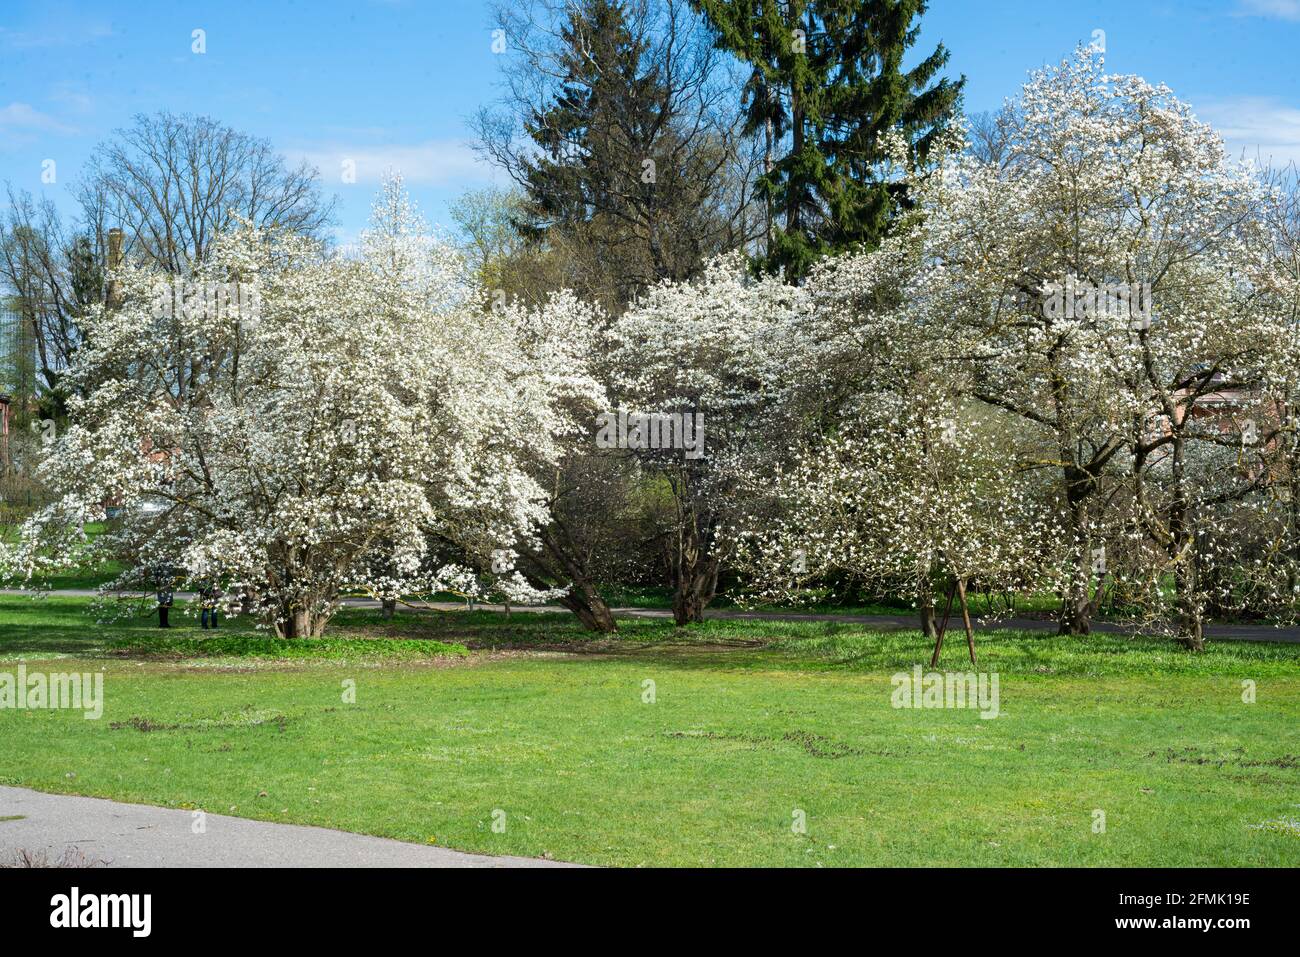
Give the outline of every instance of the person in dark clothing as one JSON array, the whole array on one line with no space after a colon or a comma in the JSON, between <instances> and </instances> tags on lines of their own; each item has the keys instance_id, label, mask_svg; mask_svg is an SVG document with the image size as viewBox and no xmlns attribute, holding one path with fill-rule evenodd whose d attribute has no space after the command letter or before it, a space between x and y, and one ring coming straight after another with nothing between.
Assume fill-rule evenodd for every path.
<instances>
[{"instance_id":1,"label":"person in dark clothing","mask_svg":"<svg viewBox=\"0 0 1300 957\"><path fill-rule=\"evenodd\" d=\"M209 628L209 620L211 623L211 628L215 630L218 626L218 606L221 593L214 581L207 584L200 593L201 605L201 627L205 630Z\"/></svg>"},{"instance_id":2,"label":"person in dark clothing","mask_svg":"<svg viewBox=\"0 0 1300 957\"><path fill-rule=\"evenodd\" d=\"M170 628L168 619L169 615L169 610L173 603L173 592L169 583L160 583L158 587L157 596L159 619L159 628Z\"/></svg>"}]
</instances>

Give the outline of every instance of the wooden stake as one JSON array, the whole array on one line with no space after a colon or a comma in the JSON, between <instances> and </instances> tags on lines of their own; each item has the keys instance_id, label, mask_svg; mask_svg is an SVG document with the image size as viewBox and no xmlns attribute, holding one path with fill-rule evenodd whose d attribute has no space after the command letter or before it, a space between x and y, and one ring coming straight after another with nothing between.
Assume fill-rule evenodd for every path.
<instances>
[{"instance_id":1,"label":"wooden stake","mask_svg":"<svg viewBox=\"0 0 1300 957\"><path fill-rule=\"evenodd\" d=\"M973 629L970 618L965 583L964 579L957 579L957 586L965 630L967 636L970 659L973 665L977 662L974 644Z\"/></svg>"},{"instance_id":2,"label":"wooden stake","mask_svg":"<svg viewBox=\"0 0 1300 957\"><path fill-rule=\"evenodd\" d=\"M930 664L931 669L937 667L943 640L950 617L956 584L955 578L954 583L949 587L944 615L937 632L936 642Z\"/></svg>"}]
</instances>

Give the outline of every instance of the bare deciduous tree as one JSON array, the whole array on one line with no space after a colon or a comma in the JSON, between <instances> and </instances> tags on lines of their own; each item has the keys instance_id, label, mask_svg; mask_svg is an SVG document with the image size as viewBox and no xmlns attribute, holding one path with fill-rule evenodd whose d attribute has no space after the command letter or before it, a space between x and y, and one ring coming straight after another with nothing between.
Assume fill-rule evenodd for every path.
<instances>
[{"instance_id":1,"label":"bare deciduous tree","mask_svg":"<svg viewBox=\"0 0 1300 957\"><path fill-rule=\"evenodd\" d=\"M77 234L67 230L51 200L35 201L30 194L7 189L8 210L0 221L0 283L11 290L17 320L25 325L24 341L34 340L35 360L43 389L56 390L60 373L66 368L80 339L78 320L90 303L100 299L100 272L101 252L95 235Z\"/></svg>"},{"instance_id":2,"label":"bare deciduous tree","mask_svg":"<svg viewBox=\"0 0 1300 957\"><path fill-rule=\"evenodd\" d=\"M161 112L154 115L136 115L132 126L119 130L97 149L77 193L86 225L97 232L104 222L124 228L128 256L158 265L168 272L184 274L205 258L216 236L230 228L238 216L261 228L276 226L315 237L330 220L335 202L320 197L317 171L305 162L291 168L267 141L231 128L209 117Z\"/></svg>"}]
</instances>

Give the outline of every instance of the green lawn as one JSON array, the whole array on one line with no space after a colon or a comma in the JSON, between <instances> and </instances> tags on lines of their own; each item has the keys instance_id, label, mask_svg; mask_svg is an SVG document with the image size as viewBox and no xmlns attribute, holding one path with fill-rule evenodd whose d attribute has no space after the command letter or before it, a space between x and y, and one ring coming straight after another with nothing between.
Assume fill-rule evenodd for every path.
<instances>
[{"instance_id":1,"label":"green lawn","mask_svg":"<svg viewBox=\"0 0 1300 957\"><path fill-rule=\"evenodd\" d=\"M85 616L88 600L0 596L0 670L105 671L105 716L90 722L78 712L0 710L0 783L339 828L475 851L626 865L1300 865L1300 646L1221 642L1199 657L1165 643L1098 634L1085 639L995 632L980 636L981 667L999 673L1001 717L982 721L974 710L892 708L890 675L922 661L928 649L916 632L883 633L828 623L713 622L679 632L664 620L628 619L619 638L591 641L567 617L478 613L402 615L389 624L363 611L344 612L323 642L277 642L230 626L212 643L189 620L162 639L146 618L108 627ZM962 668L965 648L959 640L945 653L945 665ZM1256 682L1257 703L1242 703L1242 679ZM806 814L806 834L791 831L794 811ZM1096 809L1106 811L1106 833L1092 832ZM504 833L491 829L495 809L506 812ZM344 682L355 682L356 703L343 701ZM643 703L645 681L654 681L655 703Z\"/></svg>"},{"instance_id":2,"label":"green lawn","mask_svg":"<svg viewBox=\"0 0 1300 957\"><path fill-rule=\"evenodd\" d=\"M97 566L64 568L57 571L36 576L30 581L17 581L0 576L0 588L14 588L18 587L49 590L85 590L94 589L116 577L127 568L127 564L116 561L106 561ZM16 542L19 537L19 523L15 521L0 525L0 543ZM83 526L88 538L92 540L104 533L106 526L103 522L92 522Z\"/></svg>"}]
</instances>

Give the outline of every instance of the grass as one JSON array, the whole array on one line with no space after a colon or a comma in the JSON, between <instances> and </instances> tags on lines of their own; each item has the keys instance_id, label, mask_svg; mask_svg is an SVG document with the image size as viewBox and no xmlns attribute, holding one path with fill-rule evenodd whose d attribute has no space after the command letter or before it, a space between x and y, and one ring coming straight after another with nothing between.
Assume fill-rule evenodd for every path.
<instances>
[{"instance_id":1,"label":"grass","mask_svg":"<svg viewBox=\"0 0 1300 957\"><path fill-rule=\"evenodd\" d=\"M971 709L893 709L891 675L922 661L928 648L916 631L881 632L838 623L717 620L679 631L661 619L626 619L617 638L592 639L565 616L487 613L402 614L389 623L366 611L345 610L322 641L274 642L236 621L211 638L188 622L164 636L145 618L103 627L87 617L85 599L0 597L0 673L47 659L49 671L104 670L105 717L88 722L80 712L0 710L0 783L271 820L314 824L475 851L623 865L1144 865L1295 866L1300 863L1300 733L1300 645L1218 642L1196 656L1165 642L1099 634L1079 639L999 631L980 635L981 668L999 673L1001 717L984 721ZM945 652L945 665L965 669L961 642ZM1255 682L1256 703L1242 702L1243 681ZM1093 833L1095 810L1106 812L1106 832ZM504 833L491 829L495 809L506 812ZM806 831L791 830L796 810L806 815Z\"/></svg>"},{"instance_id":2,"label":"grass","mask_svg":"<svg viewBox=\"0 0 1300 957\"><path fill-rule=\"evenodd\" d=\"M0 577L0 588L27 588L49 590L90 590L112 580L128 567L124 562L106 561L96 566L64 568L34 577L31 581L25 582ZM19 537L20 522L14 521L0 524L0 544L16 542ZM105 532L106 524L102 522L91 522L84 526L87 537L92 540Z\"/></svg>"},{"instance_id":3,"label":"grass","mask_svg":"<svg viewBox=\"0 0 1300 957\"><path fill-rule=\"evenodd\" d=\"M92 590L113 579L125 569L125 564L114 562L107 562L96 568L76 568L66 569L35 578L31 582L23 584L8 583L10 587L23 587L50 591L67 590Z\"/></svg>"},{"instance_id":4,"label":"grass","mask_svg":"<svg viewBox=\"0 0 1300 957\"><path fill-rule=\"evenodd\" d=\"M741 608L758 611L780 611L815 614L837 614L858 616L916 614L914 603L909 599L884 596L869 600L833 596L827 588L809 589L798 604L739 604L732 593L724 589L709 606L716 609ZM613 607L648 609L666 609L672 606L672 590L662 587L615 585L602 588L602 597ZM1015 614L1054 614L1059 607L1059 598L1045 594L1016 600ZM998 614L1005 616L1008 612L1005 602L1001 597L972 592L969 599L972 613L977 615Z\"/></svg>"},{"instance_id":5,"label":"grass","mask_svg":"<svg viewBox=\"0 0 1300 957\"><path fill-rule=\"evenodd\" d=\"M803 592L800 600L781 604L741 604L734 590L724 588L710 604L710 608L801 614L832 614L848 616L917 616L915 601L908 597L883 595L872 598L837 596L828 588L810 588ZM969 595L970 610L974 617L1054 619L1059 615L1061 604L1060 596L1046 592L1011 596L974 590ZM48 591L73 590L93 590L111 581L128 568L126 563L110 560L93 567L61 568L25 582L0 578L0 588L20 587ZM602 596L611 608L653 609L661 610L672 608L672 591L664 586L613 584L601 588ZM465 603L464 596L440 591L431 595L410 595L408 599L421 602ZM1098 621L1128 621L1131 616L1106 604L1093 618ZM1232 616L1224 621L1272 623L1272 618L1250 614ZM18 525L0 525L0 543L16 540ZM94 539L105 532L105 523L88 523L85 527L88 537ZM936 593L937 614L942 614L945 596ZM489 594L487 604L500 604L502 596Z\"/></svg>"}]
</instances>

